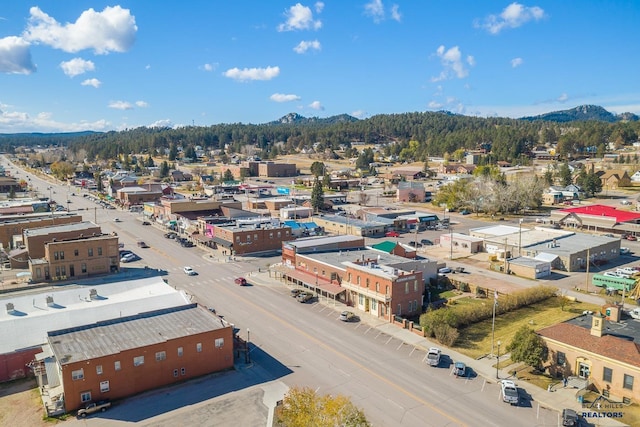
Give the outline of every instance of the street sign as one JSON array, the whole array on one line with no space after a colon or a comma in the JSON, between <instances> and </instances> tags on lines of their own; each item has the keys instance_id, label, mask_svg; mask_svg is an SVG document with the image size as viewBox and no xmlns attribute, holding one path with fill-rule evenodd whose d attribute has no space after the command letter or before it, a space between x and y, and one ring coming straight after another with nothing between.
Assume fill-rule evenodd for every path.
<instances>
[{"instance_id":1,"label":"street sign","mask_svg":"<svg viewBox=\"0 0 640 427\"><path fill-rule=\"evenodd\" d=\"M277 187L277 194L288 195L290 194L290 189L285 187Z\"/></svg>"}]
</instances>

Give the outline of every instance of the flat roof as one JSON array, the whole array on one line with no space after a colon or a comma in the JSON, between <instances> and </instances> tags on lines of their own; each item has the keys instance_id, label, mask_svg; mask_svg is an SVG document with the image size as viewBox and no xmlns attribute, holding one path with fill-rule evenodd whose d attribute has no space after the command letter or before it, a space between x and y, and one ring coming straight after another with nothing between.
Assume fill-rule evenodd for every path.
<instances>
[{"instance_id":1,"label":"flat roof","mask_svg":"<svg viewBox=\"0 0 640 427\"><path fill-rule=\"evenodd\" d=\"M286 242L286 244L297 248L305 248L345 242L361 241L363 238L358 236L348 235L338 235L336 236L326 236L297 239L293 241Z\"/></svg>"},{"instance_id":2,"label":"flat roof","mask_svg":"<svg viewBox=\"0 0 640 427\"><path fill-rule=\"evenodd\" d=\"M47 332L51 330L63 329L133 314L186 304L190 302L188 297L183 291L179 291L168 285L159 276L140 279L90 285L71 285L11 294L3 294L0 298L0 328L3 338L0 342L0 354L44 344L47 340ZM91 288L97 290L97 298L90 299ZM15 312L9 313L6 308L8 303L13 304ZM53 304L46 304L49 296L53 298Z\"/></svg>"},{"instance_id":3,"label":"flat roof","mask_svg":"<svg viewBox=\"0 0 640 427\"><path fill-rule=\"evenodd\" d=\"M411 259L391 254L378 250L366 248L367 249L360 249L344 250L319 253L311 253L299 254L298 256L306 257L340 269L345 270L344 262L349 262L371 259L382 265L401 265L407 263L414 263L423 261L427 262L430 260L424 259Z\"/></svg>"},{"instance_id":4,"label":"flat roof","mask_svg":"<svg viewBox=\"0 0 640 427\"><path fill-rule=\"evenodd\" d=\"M65 224L34 228L24 230L24 234L29 237L46 235L56 233L60 233L74 231L80 231L98 227L97 225L92 222L88 221L84 221L82 222Z\"/></svg>"},{"instance_id":5,"label":"flat roof","mask_svg":"<svg viewBox=\"0 0 640 427\"><path fill-rule=\"evenodd\" d=\"M581 234L572 234L572 235L561 237L562 238L550 239L555 243L551 244L548 241L526 246L526 250L531 251L544 252L561 256L562 255L569 255L573 253L585 251L587 248L591 248L616 241L620 244L620 239L607 237Z\"/></svg>"},{"instance_id":6,"label":"flat roof","mask_svg":"<svg viewBox=\"0 0 640 427\"><path fill-rule=\"evenodd\" d=\"M49 340L52 351L61 365L102 357L141 347L148 346L187 336L195 335L227 327L222 320L196 304L189 304L123 317L119 317L66 329L48 332Z\"/></svg>"},{"instance_id":7,"label":"flat roof","mask_svg":"<svg viewBox=\"0 0 640 427\"><path fill-rule=\"evenodd\" d=\"M324 216L316 219L317 220L325 220L325 221L348 225L362 228L375 227L379 227L387 225L377 221L365 221L358 219L350 218L339 216Z\"/></svg>"}]
</instances>

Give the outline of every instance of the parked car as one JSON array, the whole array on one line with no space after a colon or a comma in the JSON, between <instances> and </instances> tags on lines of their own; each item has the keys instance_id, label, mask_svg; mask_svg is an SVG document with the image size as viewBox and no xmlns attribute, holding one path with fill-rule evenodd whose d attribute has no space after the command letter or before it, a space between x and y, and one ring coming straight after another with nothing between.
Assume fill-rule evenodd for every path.
<instances>
[{"instance_id":1,"label":"parked car","mask_svg":"<svg viewBox=\"0 0 640 427\"><path fill-rule=\"evenodd\" d=\"M467 368L466 369L466 364L462 362L456 362L454 365L454 372L453 372L456 377L462 377L466 376L466 372Z\"/></svg>"},{"instance_id":2,"label":"parked car","mask_svg":"<svg viewBox=\"0 0 640 427\"><path fill-rule=\"evenodd\" d=\"M637 237L634 235L627 235L626 238L627 240L632 241L637 241Z\"/></svg>"},{"instance_id":3,"label":"parked car","mask_svg":"<svg viewBox=\"0 0 640 427\"><path fill-rule=\"evenodd\" d=\"M427 239L423 239L419 242L423 244L422 245L428 246L432 246L434 244L431 240Z\"/></svg>"},{"instance_id":4,"label":"parked car","mask_svg":"<svg viewBox=\"0 0 640 427\"><path fill-rule=\"evenodd\" d=\"M80 417L84 418L88 415L97 412L104 412L111 407L111 402L105 400L103 401L99 401L95 403L91 403L87 405L83 408L79 409L77 415Z\"/></svg>"},{"instance_id":5,"label":"parked car","mask_svg":"<svg viewBox=\"0 0 640 427\"><path fill-rule=\"evenodd\" d=\"M164 234L164 237L170 239L175 239L177 236L178 235L174 232L169 232Z\"/></svg>"},{"instance_id":6,"label":"parked car","mask_svg":"<svg viewBox=\"0 0 640 427\"><path fill-rule=\"evenodd\" d=\"M427 364L431 366L436 367L439 365L441 356L441 351L439 348L435 347L431 347L428 351L426 359Z\"/></svg>"},{"instance_id":7,"label":"parked car","mask_svg":"<svg viewBox=\"0 0 640 427\"><path fill-rule=\"evenodd\" d=\"M136 260L136 255L132 253L126 253L121 257L120 261L126 263L131 262Z\"/></svg>"},{"instance_id":8,"label":"parked car","mask_svg":"<svg viewBox=\"0 0 640 427\"><path fill-rule=\"evenodd\" d=\"M465 210L461 210L460 213L462 215L468 215L472 213L468 210L464 209Z\"/></svg>"},{"instance_id":9,"label":"parked car","mask_svg":"<svg viewBox=\"0 0 640 427\"><path fill-rule=\"evenodd\" d=\"M501 395L503 401L512 405L517 405L519 402L519 396L517 388L514 382L510 380L501 380Z\"/></svg>"},{"instance_id":10,"label":"parked car","mask_svg":"<svg viewBox=\"0 0 640 427\"><path fill-rule=\"evenodd\" d=\"M114 218L113 221L116 222L120 222L122 221L118 218Z\"/></svg>"},{"instance_id":11,"label":"parked car","mask_svg":"<svg viewBox=\"0 0 640 427\"><path fill-rule=\"evenodd\" d=\"M438 270L438 274L440 275L450 273L452 273L452 269L448 267L443 267Z\"/></svg>"},{"instance_id":12,"label":"parked car","mask_svg":"<svg viewBox=\"0 0 640 427\"><path fill-rule=\"evenodd\" d=\"M197 274L197 273L193 268L189 266L184 266L183 269L184 273L190 276L198 275Z\"/></svg>"},{"instance_id":13,"label":"parked car","mask_svg":"<svg viewBox=\"0 0 640 427\"><path fill-rule=\"evenodd\" d=\"M627 200L622 200L620 203L623 205L631 205L632 203L631 201Z\"/></svg>"},{"instance_id":14,"label":"parked car","mask_svg":"<svg viewBox=\"0 0 640 427\"><path fill-rule=\"evenodd\" d=\"M311 301L313 297L313 295L311 292L303 291L296 296L297 301L301 303L305 303Z\"/></svg>"},{"instance_id":15,"label":"parked car","mask_svg":"<svg viewBox=\"0 0 640 427\"><path fill-rule=\"evenodd\" d=\"M247 283L246 279L242 277L239 277L234 280L234 283L240 286L246 286L247 284Z\"/></svg>"},{"instance_id":16,"label":"parked car","mask_svg":"<svg viewBox=\"0 0 640 427\"><path fill-rule=\"evenodd\" d=\"M297 288L293 288L295 289L291 289L290 294L291 296L295 298L299 294L303 291L302 290Z\"/></svg>"},{"instance_id":17,"label":"parked car","mask_svg":"<svg viewBox=\"0 0 640 427\"><path fill-rule=\"evenodd\" d=\"M147 221L142 221L142 225L147 226L151 225L151 222Z\"/></svg>"},{"instance_id":18,"label":"parked car","mask_svg":"<svg viewBox=\"0 0 640 427\"><path fill-rule=\"evenodd\" d=\"M358 318L357 317L353 312L349 311L342 311L338 319L344 322L351 322L356 320Z\"/></svg>"},{"instance_id":19,"label":"parked car","mask_svg":"<svg viewBox=\"0 0 640 427\"><path fill-rule=\"evenodd\" d=\"M400 234L398 232L394 231L389 231L385 233L385 237L400 237Z\"/></svg>"},{"instance_id":20,"label":"parked car","mask_svg":"<svg viewBox=\"0 0 640 427\"><path fill-rule=\"evenodd\" d=\"M141 240L140 240L138 241L137 242L137 246L141 248L149 248L148 244L145 244L147 243Z\"/></svg>"},{"instance_id":21,"label":"parked car","mask_svg":"<svg viewBox=\"0 0 640 427\"><path fill-rule=\"evenodd\" d=\"M185 240L181 242L181 246L189 248L194 246L194 245L191 241L187 240Z\"/></svg>"},{"instance_id":22,"label":"parked car","mask_svg":"<svg viewBox=\"0 0 640 427\"><path fill-rule=\"evenodd\" d=\"M578 415L575 410L571 409L563 409L562 414L562 426L569 426L573 427L578 425Z\"/></svg>"},{"instance_id":23,"label":"parked car","mask_svg":"<svg viewBox=\"0 0 640 427\"><path fill-rule=\"evenodd\" d=\"M413 241L409 241L411 242L408 242L408 246L409 245L416 248L422 247L422 243Z\"/></svg>"}]
</instances>

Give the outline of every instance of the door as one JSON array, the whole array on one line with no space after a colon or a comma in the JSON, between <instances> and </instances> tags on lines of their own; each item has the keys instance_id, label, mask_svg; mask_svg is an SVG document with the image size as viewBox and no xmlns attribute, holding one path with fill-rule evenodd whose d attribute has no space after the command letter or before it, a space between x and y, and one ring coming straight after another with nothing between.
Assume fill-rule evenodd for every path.
<instances>
[{"instance_id":1,"label":"door","mask_svg":"<svg viewBox=\"0 0 640 427\"><path fill-rule=\"evenodd\" d=\"M70 265L69 268L69 273L70 277L75 277L75 272L74 265Z\"/></svg>"},{"instance_id":2,"label":"door","mask_svg":"<svg viewBox=\"0 0 640 427\"><path fill-rule=\"evenodd\" d=\"M584 379L588 379L590 374L590 367L588 364L580 362L579 365L578 373L579 377Z\"/></svg>"}]
</instances>

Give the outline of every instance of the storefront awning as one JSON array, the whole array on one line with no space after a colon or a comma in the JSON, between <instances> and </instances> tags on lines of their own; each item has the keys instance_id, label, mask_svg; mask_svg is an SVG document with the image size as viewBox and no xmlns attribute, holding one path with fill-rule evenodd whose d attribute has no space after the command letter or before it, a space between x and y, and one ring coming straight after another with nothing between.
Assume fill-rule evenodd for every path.
<instances>
[{"instance_id":1,"label":"storefront awning","mask_svg":"<svg viewBox=\"0 0 640 427\"><path fill-rule=\"evenodd\" d=\"M347 290L340 286L332 283L327 279L320 277L316 278L315 274L312 274L293 269L290 269L282 273L285 276L303 282L308 287L316 290L316 292L325 292L334 296Z\"/></svg>"},{"instance_id":2,"label":"storefront awning","mask_svg":"<svg viewBox=\"0 0 640 427\"><path fill-rule=\"evenodd\" d=\"M213 237L211 240L217 244L218 244L226 248L231 248L233 247L233 243L225 240L218 237Z\"/></svg>"}]
</instances>

